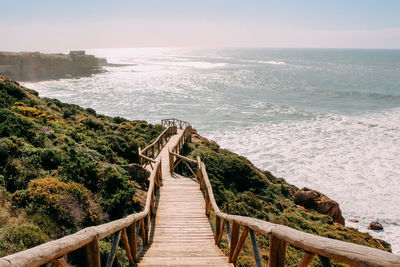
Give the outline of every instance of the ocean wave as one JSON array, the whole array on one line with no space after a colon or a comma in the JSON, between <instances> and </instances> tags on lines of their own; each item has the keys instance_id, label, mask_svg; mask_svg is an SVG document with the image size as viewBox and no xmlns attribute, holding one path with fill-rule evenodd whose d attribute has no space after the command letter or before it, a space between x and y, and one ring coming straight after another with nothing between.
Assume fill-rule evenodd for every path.
<instances>
[{"instance_id":1,"label":"ocean wave","mask_svg":"<svg viewBox=\"0 0 400 267\"><path fill-rule=\"evenodd\" d=\"M276 61L270 60L272 61L255 60L240 60L241 62L256 63L262 64L279 65L286 65L286 62L280 61Z\"/></svg>"},{"instance_id":2,"label":"ocean wave","mask_svg":"<svg viewBox=\"0 0 400 267\"><path fill-rule=\"evenodd\" d=\"M367 225L373 220L379 220L390 233L379 234L374 236L385 238L393 245L393 249L396 253L400 253L400 242L393 240L394 233L400 233L399 219L400 212L393 203L400 203L400 198L396 192L400 185L400 166L399 162L400 154L400 129L396 126L400 115L400 109L394 109L390 112L372 113L364 117L352 117L333 114L321 114L309 119L295 120L286 120L278 122L267 121L245 128L238 126L225 130L215 129L206 133L212 139L224 147L246 156L258 166L267 169L277 176L285 178L288 182L300 187L307 186L323 192L340 203L343 212L346 218L355 217L361 220L359 226ZM381 121L385 116L389 116L388 120ZM382 205L382 203L392 203L389 205Z\"/></svg>"}]
</instances>

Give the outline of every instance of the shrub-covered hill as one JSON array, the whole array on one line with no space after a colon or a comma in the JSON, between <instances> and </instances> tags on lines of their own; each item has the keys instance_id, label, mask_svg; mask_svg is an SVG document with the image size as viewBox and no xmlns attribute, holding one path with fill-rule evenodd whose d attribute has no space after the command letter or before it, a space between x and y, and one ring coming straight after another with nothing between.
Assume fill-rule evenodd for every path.
<instances>
[{"instance_id":1,"label":"shrub-covered hill","mask_svg":"<svg viewBox=\"0 0 400 267\"><path fill-rule=\"evenodd\" d=\"M146 185L143 181L143 177L136 177L135 173L122 166L138 162L138 146L143 147L157 137L164 128L160 125L152 125L142 121L130 121L117 117L113 118L97 114L92 108L84 109L76 105L66 104L55 99L39 98L37 92L28 89L0 75L0 257L76 231L84 227L106 222L140 210Z\"/></svg>"},{"instance_id":2,"label":"shrub-covered hill","mask_svg":"<svg viewBox=\"0 0 400 267\"><path fill-rule=\"evenodd\" d=\"M275 223L283 224L298 230L322 236L385 250L390 252L390 245L385 241L372 238L371 234L359 232L355 229L334 223L332 218L313 209L303 207L295 204L294 199L294 194L299 191L296 187L287 183L284 179L273 176L270 172L257 169L250 161L243 157L224 149L220 149L217 144L195 134L192 138L192 143L187 143L184 147L183 154L194 159L199 155L206 166L207 170L217 203L222 211L233 214L253 217ZM254 266L252 247L248 236L244 247L238 259L238 266ZM287 266L298 266L304 252L289 245L287 251ZM258 234L258 243L263 262L267 267L269 239ZM225 238L221 245L228 254L228 244ZM316 257L313 261L313 266L320 266ZM214 217L210 222L215 223ZM186 175L190 174L183 169ZM342 266L335 263L334 265Z\"/></svg>"}]
</instances>

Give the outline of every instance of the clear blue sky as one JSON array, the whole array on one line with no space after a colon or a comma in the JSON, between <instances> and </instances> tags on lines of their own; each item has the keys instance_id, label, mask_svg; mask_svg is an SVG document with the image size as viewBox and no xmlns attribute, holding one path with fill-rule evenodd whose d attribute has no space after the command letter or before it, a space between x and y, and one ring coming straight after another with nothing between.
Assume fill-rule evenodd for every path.
<instances>
[{"instance_id":1,"label":"clear blue sky","mask_svg":"<svg viewBox=\"0 0 400 267\"><path fill-rule=\"evenodd\" d=\"M0 50L40 50L84 48L127 47L179 47L183 46L234 47L242 46L269 47L325 47L400 48L400 0L337 0L333 1L315 0L280 0L273 1L241 0L203 0L199 1L181 0L145 0L141 1L129 0L71 0L67 1L55 0L0 0L1 15L0 20L2 31L0 38Z\"/></svg>"}]
</instances>

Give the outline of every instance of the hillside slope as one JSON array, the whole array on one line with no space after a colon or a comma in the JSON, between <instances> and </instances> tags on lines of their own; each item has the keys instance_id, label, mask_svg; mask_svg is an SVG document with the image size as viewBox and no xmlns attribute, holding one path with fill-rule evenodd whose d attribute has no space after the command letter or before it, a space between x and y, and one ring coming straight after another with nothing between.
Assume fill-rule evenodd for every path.
<instances>
[{"instance_id":1,"label":"hillside slope","mask_svg":"<svg viewBox=\"0 0 400 267\"><path fill-rule=\"evenodd\" d=\"M165 127L159 125L152 125L142 121L129 121L118 117L113 118L97 114L92 108L84 109L76 105L66 104L55 99L39 98L37 92L26 88L0 75L0 257L4 256L77 231L81 228L106 222L140 210L147 185L146 172L141 171L140 167L133 164L138 162L138 147L143 147L157 137ZM104 243L105 250L108 245Z\"/></svg>"}]
</instances>

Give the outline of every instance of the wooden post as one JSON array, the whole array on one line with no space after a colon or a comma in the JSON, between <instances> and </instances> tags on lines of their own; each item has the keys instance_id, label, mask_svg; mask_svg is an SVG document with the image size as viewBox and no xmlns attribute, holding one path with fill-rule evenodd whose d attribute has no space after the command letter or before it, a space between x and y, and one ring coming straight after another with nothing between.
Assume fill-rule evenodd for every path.
<instances>
[{"instance_id":1,"label":"wooden post","mask_svg":"<svg viewBox=\"0 0 400 267\"><path fill-rule=\"evenodd\" d=\"M299 265L299 267L307 267L314 257L316 255L311 253L306 252L303 256Z\"/></svg>"},{"instance_id":2,"label":"wooden post","mask_svg":"<svg viewBox=\"0 0 400 267\"><path fill-rule=\"evenodd\" d=\"M149 214L144 218L145 220L144 219L145 226L144 224L145 230L145 240L144 244L147 245L149 244L149 234L150 218L150 214Z\"/></svg>"},{"instance_id":3,"label":"wooden post","mask_svg":"<svg viewBox=\"0 0 400 267\"><path fill-rule=\"evenodd\" d=\"M54 258L51 262L53 263L55 267L67 267L71 266L67 263L65 256L55 259ZM49 264L50 266L50 263Z\"/></svg>"},{"instance_id":4,"label":"wooden post","mask_svg":"<svg viewBox=\"0 0 400 267\"><path fill-rule=\"evenodd\" d=\"M172 174L173 170L173 155L171 153L170 149L168 148L169 157L169 161L170 171Z\"/></svg>"},{"instance_id":5,"label":"wooden post","mask_svg":"<svg viewBox=\"0 0 400 267\"><path fill-rule=\"evenodd\" d=\"M210 201L208 191L206 187L205 196L205 214L208 216L210 214L209 203Z\"/></svg>"},{"instance_id":6,"label":"wooden post","mask_svg":"<svg viewBox=\"0 0 400 267\"><path fill-rule=\"evenodd\" d=\"M231 259L233 255L235 249L239 238L239 235L240 225L233 221L232 225L231 236L230 246L229 253L229 259Z\"/></svg>"},{"instance_id":7,"label":"wooden post","mask_svg":"<svg viewBox=\"0 0 400 267\"><path fill-rule=\"evenodd\" d=\"M151 193L150 208L150 214L153 215L155 214L154 205L154 189Z\"/></svg>"},{"instance_id":8,"label":"wooden post","mask_svg":"<svg viewBox=\"0 0 400 267\"><path fill-rule=\"evenodd\" d=\"M141 155L141 149L139 146L138 150L139 160L139 165L142 166L142 159L140 155Z\"/></svg>"},{"instance_id":9,"label":"wooden post","mask_svg":"<svg viewBox=\"0 0 400 267\"><path fill-rule=\"evenodd\" d=\"M158 177L159 185L160 187L160 182L162 179L162 160L160 156L159 162L160 162L158 166L159 170L159 175Z\"/></svg>"},{"instance_id":10,"label":"wooden post","mask_svg":"<svg viewBox=\"0 0 400 267\"><path fill-rule=\"evenodd\" d=\"M199 156L197 156L197 160L196 173L197 178L200 182L201 178L201 174L202 176L201 169L201 160Z\"/></svg>"},{"instance_id":11,"label":"wooden post","mask_svg":"<svg viewBox=\"0 0 400 267\"><path fill-rule=\"evenodd\" d=\"M133 258L132 257L132 253L130 248L129 241L127 235L126 230L127 229L123 228L121 234L123 244L125 249L126 255L127 256L130 263L133 264L134 264Z\"/></svg>"},{"instance_id":12,"label":"wooden post","mask_svg":"<svg viewBox=\"0 0 400 267\"><path fill-rule=\"evenodd\" d=\"M210 213L211 207L211 202L209 197L208 202L206 206L207 215L211 214Z\"/></svg>"},{"instance_id":13,"label":"wooden post","mask_svg":"<svg viewBox=\"0 0 400 267\"><path fill-rule=\"evenodd\" d=\"M245 241L249 230L247 227L245 227L238 241L235 249L232 256L229 260L231 263L235 263L238 256L240 252L243 247Z\"/></svg>"},{"instance_id":14,"label":"wooden post","mask_svg":"<svg viewBox=\"0 0 400 267\"><path fill-rule=\"evenodd\" d=\"M250 233L251 241L253 249L253 254L256 262L256 266L258 267L262 267L262 263L258 248L257 241L253 230L251 229L250 228Z\"/></svg>"},{"instance_id":15,"label":"wooden post","mask_svg":"<svg viewBox=\"0 0 400 267\"><path fill-rule=\"evenodd\" d=\"M276 237L272 234L270 236L270 242L269 263L269 267L283 267L285 266L286 246L286 242Z\"/></svg>"},{"instance_id":16,"label":"wooden post","mask_svg":"<svg viewBox=\"0 0 400 267\"><path fill-rule=\"evenodd\" d=\"M129 242L131 250L131 254L134 262L136 262L138 261L137 254L137 250L136 233L136 222L135 222L129 226Z\"/></svg>"},{"instance_id":17,"label":"wooden post","mask_svg":"<svg viewBox=\"0 0 400 267\"><path fill-rule=\"evenodd\" d=\"M145 227L144 218L142 218L141 220L140 218L140 223L141 235L143 243L144 244L146 244L146 236Z\"/></svg>"},{"instance_id":18,"label":"wooden post","mask_svg":"<svg viewBox=\"0 0 400 267\"><path fill-rule=\"evenodd\" d=\"M215 221L216 219L215 226L215 233L214 235L215 243L217 246L217 242L221 228L221 219L220 217L216 215Z\"/></svg>"},{"instance_id":19,"label":"wooden post","mask_svg":"<svg viewBox=\"0 0 400 267\"><path fill-rule=\"evenodd\" d=\"M219 234L216 241L216 245L219 246L220 242L221 241L224 230L225 225L225 221L223 218L222 221L220 229Z\"/></svg>"},{"instance_id":20,"label":"wooden post","mask_svg":"<svg viewBox=\"0 0 400 267\"><path fill-rule=\"evenodd\" d=\"M227 237L229 245L230 245L231 241L231 233L230 222L228 221L226 221L226 225Z\"/></svg>"},{"instance_id":21,"label":"wooden post","mask_svg":"<svg viewBox=\"0 0 400 267\"><path fill-rule=\"evenodd\" d=\"M91 267L99 267L101 266L100 257L100 253L98 243L99 240L97 236L95 236L93 240L93 241L86 245L86 250L88 262L88 265Z\"/></svg>"}]
</instances>

